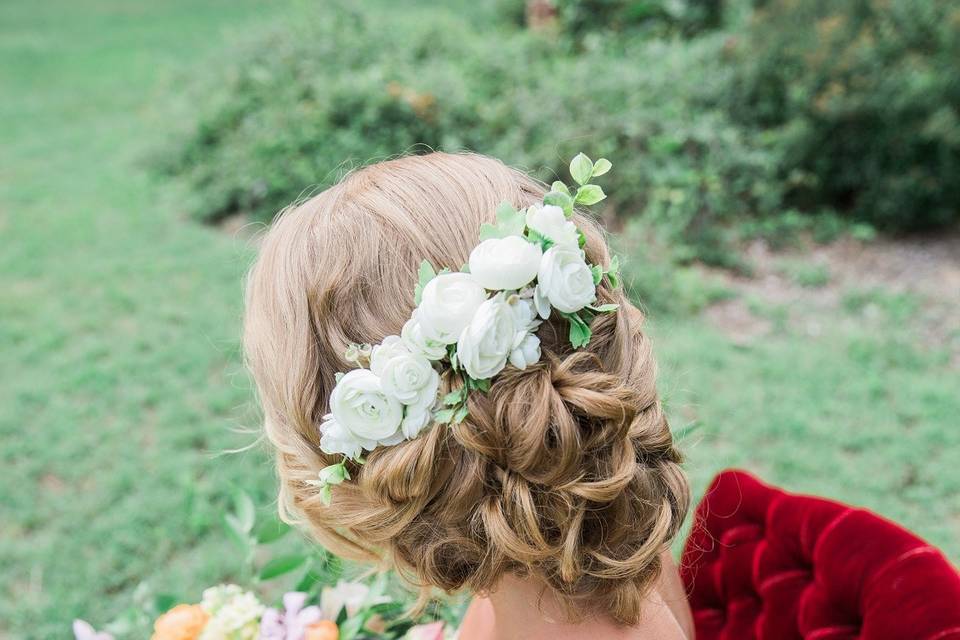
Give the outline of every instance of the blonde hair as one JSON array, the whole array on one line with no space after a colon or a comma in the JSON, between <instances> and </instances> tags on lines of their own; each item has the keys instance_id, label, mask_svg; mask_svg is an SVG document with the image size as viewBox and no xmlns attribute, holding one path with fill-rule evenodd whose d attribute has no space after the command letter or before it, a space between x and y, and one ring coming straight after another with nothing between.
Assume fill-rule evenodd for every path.
<instances>
[{"instance_id":1,"label":"blonde hair","mask_svg":"<svg viewBox=\"0 0 960 640\"><path fill-rule=\"evenodd\" d=\"M348 343L375 343L399 331L413 309L412 289L421 259L457 270L478 242L478 230L504 199L521 208L542 199L545 188L525 174L481 155L433 153L377 163L357 171L319 195L280 214L266 237L248 280L244 346L264 410L266 435L276 450L282 511L307 527L322 545L346 558L383 561L425 589L492 591L505 573L534 577L553 591L573 618L603 613L626 625L638 622L643 598L660 571L659 556L678 531L688 507L688 486L655 387L655 365L641 312L616 288L598 286L598 301L620 303L619 312L597 316L590 345L575 352L569 347L566 322L553 318L538 330L543 346L542 361L521 371L510 367L496 377L488 394L471 393L468 419L460 425L433 425L414 440L372 451L363 466L350 466L351 480L334 488L332 504L325 506L313 481L322 467L340 460L319 450L319 428L337 372L353 368L343 355ZM610 256L603 232L593 220L578 213L574 220L586 236L585 250L591 263L608 265Z\"/></svg>"}]
</instances>

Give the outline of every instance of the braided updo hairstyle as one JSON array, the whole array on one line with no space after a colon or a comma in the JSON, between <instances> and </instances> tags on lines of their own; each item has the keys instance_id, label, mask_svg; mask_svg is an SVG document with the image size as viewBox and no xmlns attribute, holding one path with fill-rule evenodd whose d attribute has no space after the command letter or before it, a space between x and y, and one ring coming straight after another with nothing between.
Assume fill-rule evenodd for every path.
<instances>
[{"instance_id":1,"label":"braided updo hairstyle","mask_svg":"<svg viewBox=\"0 0 960 640\"><path fill-rule=\"evenodd\" d=\"M247 284L244 346L265 414L265 433L276 452L283 515L306 526L320 543L342 557L383 561L421 587L489 593L506 573L535 578L554 591L573 619L589 614L608 615L622 624L637 623L644 596L659 574L659 556L678 531L688 508L688 486L655 387L655 364L640 312L619 289L598 285L598 303L620 303L618 312L596 316L590 345L574 352L566 338L568 326L555 315L538 330L544 354L539 362L521 371L509 366L495 378L488 394L470 393L468 418L459 425L431 425L416 439L370 452L363 466L350 465L351 480L334 487L331 505L324 505L314 481L320 469L341 459L321 452L319 427L337 373L354 367L343 355L349 343L376 343L399 330L414 308L413 289L421 259L457 270L477 243L480 224L491 220L500 201L522 208L543 199L543 185L494 159L472 154L433 153L383 162L358 170L321 194L282 213L266 235ZM574 220L585 235L588 262L605 265L611 260L603 233L593 220L578 213ZM440 391L452 388L447 372Z\"/></svg>"}]
</instances>

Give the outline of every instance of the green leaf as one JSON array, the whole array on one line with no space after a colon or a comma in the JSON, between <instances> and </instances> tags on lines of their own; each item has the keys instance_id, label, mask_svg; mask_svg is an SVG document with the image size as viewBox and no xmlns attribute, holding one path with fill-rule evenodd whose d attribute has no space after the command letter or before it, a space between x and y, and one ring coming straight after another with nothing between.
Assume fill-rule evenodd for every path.
<instances>
[{"instance_id":1,"label":"green leaf","mask_svg":"<svg viewBox=\"0 0 960 640\"><path fill-rule=\"evenodd\" d=\"M542 250L545 251L555 244L551 240L534 229L528 228L526 234L527 239L532 243L539 244Z\"/></svg>"},{"instance_id":2,"label":"green leaf","mask_svg":"<svg viewBox=\"0 0 960 640\"><path fill-rule=\"evenodd\" d=\"M459 424L462 423L469 413L468 407L465 403L458 408L454 414L452 419L455 424Z\"/></svg>"},{"instance_id":3,"label":"green leaf","mask_svg":"<svg viewBox=\"0 0 960 640\"><path fill-rule=\"evenodd\" d=\"M342 462L337 464L327 466L320 470L319 475L319 480L322 484L333 485L339 484L349 477L345 466Z\"/></svg>"},{"instance_id":4,"label":"green leaf","mask_svg":"<svg viewBox=\"0 0 960 640\"><path fill-rule=\"evenodd\" d=\"M450 423L453 419L455 411L455 408L449 408L443 409L434 412L434 420L441 424L446 424Z\"/></svg>"},{"instance_id":5,"label":"green leaf","mask_svg":"<svg viewBox=\"0 0 960 640\"><path fill-rule=\"evenodd\" d=\"M465 273L470 273L469 263L466 263L460 267L460 272Z\"/></svg>"},{"instance_id":6,"label":"green leaf","mask_svg":"<svg viewBox=\"0 0 960 640\"><path fill-rule=\"evenodd\" d=\"M421 263L418 270L418 283L415 288L414 293L414 298L415 304L419 305L422 299L422 292L425 287L437 274L435 269L429 261L424 259Z\"/></svg>"},{"instance_id":7,"label":"green leaf","mask_svg":"<svg viewBox=\"0 0 960 640\"><path fill-rule=\"evenodd\" d=\"M490 389L490 385L491 383L490 379L484 379L480 380L476 380L476 388L480 391L484 393L488 393Z\"/></svg>"},{"instance_id":8,"label":"green leaf","mask_svg":"<svg viewBox=\"0 0 960 640\"><path fill-rule=\"evenodd\" d=\"M278 540L285 536L291 530L290 526L282 521L275 515L265 520L258 526L254 536L256 540L259 544L268 544Z\"/></svg>"},{"instance_id":9,"label":"green leaf","mask_svg":"<svg viewBox=\"0 0 960 640\"><path fill-rule=\"evenodd\" d=\"M596 306L589 306L588 308L599 313L603 313L610 312L614 311L619 308L619 304L613 303L609 303Z\"/></svg>"},{"instance_id":10,"label":"green leaf","mask_svg":"<svg viewBox=\"0 0 960 640\"><path fill-rule=\"evenodd\" d=\"M581 185L588 183L592 175L593 169L593 162L584 153L579 153L571 162L569 167L571 175L576 182Z\"/></svg>"},{"instance_id":11,"label":"green leaf","mask_svg":"<svg viewBox=\"0 0 960 640\"><path fill-rule=\"evenodd\" d=\"M224 514L223 517L224 526L227 533L240 549L246 551L253 543L248 533L244 531L241 522L232 514Z\"/></svg>"},{"instance_id":12,"label":"green leaf","mask_svg":"<svg viewBox=\"0 0 960 640\"><path fill-rule=\"evenodd\" d=\"M575 200L575 203L589 206L601 201L607 197L600 186L591 184L587 184L578 189Z\"/></svg>"},{"instance_id":13,"label":"green leaf","mask_svg":"<svg viewBox=\"0 0 960 640\"><path fill-rule=\"evenodd\" d=\"M544 196L544 204L557 206L563 209L565 215L568 217L572 216L574 202L570 195L564 193L552 191Z\"/></svg>"},{"instance_id":14,"label":"green leaf","mask_svg":"<svg viewBox=\"0 0 960 640\"><path fill-rule=\"evenodd\" d=\"M261 570L259 576L260 580L270 580L293 571L297 569L307 561L308 556L301 554L294 554L292 555L280 556L267 562Z\"/></svg>"},{"instance_id":15,"label":"green leaf","mask_svg":"<svg viewBox=\"0 0 960 640\"><path fill-rule=\"evenodd\" d=\"M293 590L299 592L310 592L314 586L328 579L326 575L321 572L314 569L311 561L308 565L308 569L296 584Z\"/></svg>"},{"instance_id":16,"label":"green leaf","mask_svg":"<svg viewBox=\"0 0 960 640\"><path fill-rule=\"evenodd\" d=\"M241 490L237 490L234 494L234 504L235 510L234 512L237 522L243 533L248 534L253 528L255 521L255 509L253 501L245 491Z\"/></svg>"},{"instance_id":17,"label":"green leaf","mask_svg":"<svg viewBox=\"0 0 960 640\"><path fill-rule=\"evenodd\" d=\"M609 266L605 272L611 287L616 289L619 285L620 277L619 278L620 266L620 258L618 255L614 255L610 261Z\"/></svg>"},{"instance_id":18,"label":"green leaf","mask_svg":"<svg viewBox=\"0 0 960 640\"><path fill-rule=\"evenodd\" d=\"M454 406L460 404L466 396L467 390L466 386L462 386L456 390L449 393L444 396L443 401L443 405Z\"/></svg>"},{"instance_id":19,"label":"green leaf","mask_svg":"<svg viewBox=\"0 0 960 640\"><path fill-rule=\"evenodd\" d=\"M321 501L324 505L329 506L331 502L332 498L332 493L331 486L326 484L319 487L319 493Z\"/></svg>"},{"instance_id":20,"label":"green leaf","mask_svg":"<svg viewBox=\"0 0 960 640\"><path fill-rule=\"evenodd\" d=\"M560 193L568 195L570 194L569 189L563 182L559 181L554 181L551 186L551 191Z\"/></svg>"},{"instance_id":21,"label":"green leaf","mask_svg":"<svg viewBox=\"0 0 960 640\"><path fill-rule=\"evenodd\" d=\"M582 249L585 245L587 240L585 234L579 229L577 229L578 239L578 246Z\"/></svg>"},{"instance_id":22,"label":"green leaf","mask_svg":"<svg viewBox=\"0 0 960 640\"><path fill-rule=\"evenodd\" d=\"M153 605L155 610L160 613L167 612L183 600L176 595L168 594L156 594L153 599Z\"/></svg>"},{"instance_id":23,"label":"green leaf","mask_svg":"<svg viewBox=\"0 0 960 640\"><path fill-rule=\"evenodd\" d=\"M481 224L480 233L480 240L482 241L494 238L502 238L514 235L523 235L526 224L524 213L518 211L508 202L502 202L498 207L496 211L496 224L492 225L488 223Z\"/></svg>"},{"instance_id":24,"label":"green leaf","mask_svg":"<svg viewBox=\"0 0 960 640\"><path fill-rule=\"evenodd\" d=\"M592 177L597 177L605 174L612 168L612 164L609 160L605 158L601 158L594 163L592 173Z\"/></svg>"},{"instance_id":25,"label":"green leaf","mask_svg":"<svg viewBox=\"0 0 960 640\"><path fill-rule=\"evenodd\" d=\"M602 267L598 265L592 265L590 268L594 285L598 285L602 279L603 275Z\"/></svg>"},{"instance_id":26,"label":"green leaf","mask_svg":"<svg viewBox=\"0 0 960 640\"><path fill-rule=\"evenodd\" d=\"M578 314L570 313L562 314L568 321L570 325L569 334L569 339L573 348L580 348L586 346L589 342L592 335L592 332L589 326Z\"/></svg>"},{"instance_id":27,"label":"green leaf","mask_svg":"<svg viewBox=\"0 0 960 640\"><path fill-rule=\"evenodd\" d=\"M349 618L339 625L340 637L341 640L352 640L357 637L366 621L365 617L360 615Z\"/></svg>"}]
</instances>

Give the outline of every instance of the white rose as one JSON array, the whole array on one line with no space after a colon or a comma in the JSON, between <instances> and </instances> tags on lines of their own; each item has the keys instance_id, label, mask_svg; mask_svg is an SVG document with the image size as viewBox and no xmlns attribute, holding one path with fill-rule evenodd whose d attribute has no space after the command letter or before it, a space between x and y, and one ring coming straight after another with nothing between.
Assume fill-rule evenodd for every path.
<instances>
[{"instance_id":1,"label":"white rose","mask_svg":"<svg viewBox=\"0 0 960 640\"><path fill-rule=\"evenodd\" d=\"M416 317L419 323L423 336L427 339L444 344L454 344L464 329L470 322L477 310L487 297L485 290L470 274L457 272L437 275L424 288L419 306L416 311Z\"/></svg>"},{"instance_id":2,"label":"white rose","mask_svg":"<svg viewBox=\"0 0 960 640\"><path fill-rule=\"evenodd\" d=\"M405 405L418 405L431 404L436 396L439 385L439 376L428 359L420 355L412 354L399 336L388 336L381 344L374 347L371 358L371 371L380 378L382 389L387 395L397 399Z\"/></svg>"},{"instance_id":3,"label":"white rose","mask_svg":"<svg viewBox=\"0 0 960 640\"><path fill-rule=\"evenodd\" d=\"M542 309L540 301L544 298L555 308L562 312L571 313L578 311L595 300L596 292L592 273L585 261L583 252L578 249L558 245L552 247L545 252L539 269L537 291L534 295L538 310Z\"/></svg>"},{"instance_id":4,"label":"white rose","mask_svg":"<svg viewBox=\"0 0 960 640\"><path fill-rule=\"evenodd\" d=\"M379 344L373 346L370 355L370 370L377 376L382 378L384 369L387 363L394 358L405 355L409 355L411 352L407 345L397 336L388 336Z\"/></svg>"},{"instance_id":5,"label":"white rose","mask_svg":"<svg viewBox=\"0 0 960 640\"><path fill-rule=\"evenodd\" d=\"M541 356L540 340L536 335L528 333L515 345L509 357L509 362L515 367L521 370L538 361Z\"/></svg>"},{"instance_id":6,"label":"white rose","mask_svg":"<svg viewBox=\"0 0 960 640\"><path fill-rule=\"evenodd\" d=\"M355 369L345 374L336 385L330 399L331 412L336 423L364 444L364 448L373 449L368 445L369 441L377 441L391 438L399 429L403 415L403 406L399 400L385 393L380 378L371 371L364 369Z\"/></svg>"},{"instance_id":7,"label":"white rose","mask_svg":"<svg viewBox=\"0 0 960 640\"><path fill-rule=\"evenodd\" d=\"M447 354L446 345L441 342L429 339L424 334L419 321L415 313L413 317L406 322L403 327L401 332L401 336L408 348L413 352L422 355L430 360L442 360Z\"/></svg>"},{"instance_id":8,"label":"white rose","mask_svg":"<svg viewBox=\"0 0 960 640\"><path fill-rule=\"evenodd\" d=\"M491 378L504 368L513 345L516 329L513 311L504 299L504 294L500 293L482 304L471 322L463 331L457 343L457 356L460 363L471 377L478 380Z\"/></svg>"},{"instance_id":9,"label":"white rose","mask_svg":"<svg viewBox=\"0 0 960 640\"><path fill-rule=\"evenodd\" d=\"M469 260L470 271L475 280L485 288L491 290L512 290L519 289L528 284L536 277L542 254L541 248L521 237L516 235L503 238L494 238L483 241L471 252Z\"/></svg>"},{"instance_id":10,"label":"white rose","mask_svg":"<svg viewBox=\"0 0 960 640\"><path fill-rule=\"evenodd\" d=\"M537 317L537 313L532 299L521 298L517 296L511 296L507 301L514 315L515 327L518 334L521 340L528 332L534 331L541 324Z\"/></svg>"},{"instance_id":11,"label":"white rose","mask_svg":"<svg viewBox=\"0 0 960 640\"><path fill-rule=\"evenodd\" d=\"M579 237L576 225L564 215L563 209L554 205L547 205L539 206L535 205L528 208L526 216L526 222L527 226L553 242L555 245L579 248Z\"/></svg>"},{"instance_id":12,"label":"white rose","mask_svg":"<svg viewBox=\"0 0 960 640\"><path fill-rule=\"evenodd\" d=\"M360 457L364 444L368 444L368 449L372 449L376 445L376 441L362 440L357 438L336 421L332 414L326 414L320 427L321 434L320 447L323 452L332 455L343 455L355 459Z\"/></svg>"},{"instance_id":13,"label":"white rose","mask_svg":"<svg viewBox=\"0 0 960 640\"><path fill-rule=\"evenodd\" d=\"M415 438L425 427L431 423L433 414L433 408L436 403L436 390L434 390L434 395L429 402L425 401L419 405L413 405L406 407L404 419L401 424L401 431L404 437L408 439Z\"/></svg>"}]
</instances>

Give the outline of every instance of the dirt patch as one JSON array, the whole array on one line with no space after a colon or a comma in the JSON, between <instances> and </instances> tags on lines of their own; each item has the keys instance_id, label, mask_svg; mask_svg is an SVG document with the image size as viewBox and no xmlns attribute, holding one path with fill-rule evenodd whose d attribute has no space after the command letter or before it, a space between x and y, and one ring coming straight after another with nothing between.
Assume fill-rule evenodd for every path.
<instances>
[{"instance_id":1,"label":"dirt patch","mask_svg":"<svg viewBox=\"0 0 960 640\"><path fill-rule=\"evenodd\" d=\"M900 305L909 330L925 345L949 350L955 364L960 363L960 232L933 237L875 241L870 243L842 240L829 245L806 244L801 248L775 252L762 240L744 247L744 257L755 271L748 278L723 271L713 272L738 295L708 308L705 313L709 320L736 341L748 342L769 334L782 321L811 335L817 335L823 328L823 322L836 322L837 310L847 310L847 321L856 322L886 313L896 315Z\"/></svg>"}]
</instances>

